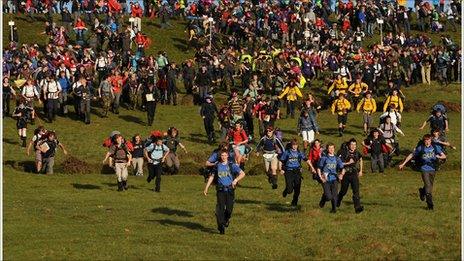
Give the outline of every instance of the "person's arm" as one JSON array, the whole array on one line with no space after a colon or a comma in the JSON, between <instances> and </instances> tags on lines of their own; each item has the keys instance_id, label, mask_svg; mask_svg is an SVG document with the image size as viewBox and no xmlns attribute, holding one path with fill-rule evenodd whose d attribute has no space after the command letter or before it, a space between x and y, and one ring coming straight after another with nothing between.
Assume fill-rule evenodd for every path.
<instances>
[{"instance_id":1,"label":"person's arm","mask_svg":"<svg viewBox=\"0 0 464 261\"><path fill-rule=\"evenodd\" d=\"M439 159L443 159L442 160L446 159L446 155L442 152L439 154L435 156Z\"/></svg>"},{"instance_id":2,"label":"person's arm","mask_svg":"<svg viewBox=\"0 0 464 261\"><path fill-rule=\"evenodd\" d=\"M334 101L331 106L331 110L332 114L335 114L336 104L337 101Z\"/></svg>"},{"instance_id":3,"label":"person's arm","mask_svg":"<svg viewBox=\"0 0 464 261\"><path fill-rule=\"evenodd\" d=\"M148 163L152 163L153 161L149 155L148 149L149 147L151 151L151 149L152 145L150 145L144 149L144 156L147 160Z\"/></svg>"},{"instance_id":4,"label":"person's arm","mask_svg":"<svg viewBox=\"0 0 464 261\"><path fill-rule=\"evenodd\" d=\"M399 128L395 125L395 130L403 136L405 136L404 132Z\"/></svg>"},{"instance_id":5,"label":"person's arm","mask_svg":"<svg viewBox=\"0 0 464 261\"><path fill-rule=\"evenodd\" d=\"M306 160L307 165L308 165L310 170L312 173L316 173L316 170L310 160L308 160L310 159Z\"/></svg>"},{"instance_id":6,"label":"person's arm","mask_svg":"<svg viewBox=\"0 0 464 261\"><path fill-rule=\"evenodd\" d=\"M169 153L170 149L169 151L169 147L168 149L165 145L161 145L166 149L164 154L162 158L162 161L160 162L165 162L165 159Z\"/></svg>"},{"instance_id":7,"label":"person's arm","mask_svg":"<svg viewBox=\"0 0 464 261\"><path fill-rule=\"evenodd\" d=\"M351 94L355 94L355 92L353 90L355 85L354 83L350 85L348 89L348 92L353 93Z\"/></svg>"},{"instance_id":8,"label":"person's arm","mask_svg":"<svg viewBox=\"0 0 464 261\"><path fill-rule=\"evenodd\" d=\"M107 152L103 161L102 162L104 165L105 163L111 155L111 153L109 152Z\"/></svg>"},{"instance_id":9,"label":"person's arm","mask_svg":"<svg viewBox=\"0 0 464 261\"><path fill-rule=\"evenodd\" d=\"M281 99L288 93L289 89L289 87L286 87L282 93L277 97L280 99Z\"/></svg>"},{"instance_id":10,"label":"person's arm","mask_svg":"<svg viewBox=\"0 0 464 261\"><path fill-rule=\"evenodd\" d=\"M232 183L232 187L235 188L238 182L244 178L245 176L245 172L242 170L240 170L239 175L234 179Z\"/></svg>"},{"instance_id":11,"label":"person's arm","mask_svg":"<svg viewBox=\"0 0 464 261\"><path fill-rule=\"evenodd\" d=\"M299 87L295 87L296 89L295 88L297 96L299 96L301 99L303 96L301 92Z\"/></svg>"},{"instance_id":12,"label":"person's arm","mask_svg":"<svg viewBox=\"0 0 464 261\"><path fill-rule=\"evenodd\" d=\"M209 177L203 193L206 197L207 196L208 190L212 183L214 179L214 175L210 175Z\"/></svg>"},{"instance_id":13,"label":"person's arm","mask_svg":"<svg viewBox=\"0 0 464 261\"><path fill-rule=\"evenodd\" d=\"M28 144L26 152L26 155L29 156L30 155L30 151L34 142L32 139L31 139Z\"/></svg>"},{"instance_id":14,"label":"person's arm","mask_svg":"<svg viewBox=\"0 0 464 261\"><path fill-rule=\"evenodd\" d=\"M414 153L410 153L405 159L402 164L399 165L399 170L403 170L404 166L414 157Z\"/></svg>"},{"instance_id":15,"label":"person's arm","mask_svg":"<svg viewBox=\"0 0 464 261\"><path fill-rule=\"evenodd\" d=\"M128 159L127 164L128 168L131 164L132 158L132 155L129 151L127 154Z\"/></svg>"},{"instance_id":16,"label":"person's arm","mask_svg":"<svg viewBox=\"0 0 464 261\"><path fill-rule=\"evenodd\" d=\"M403 107L403 103L401 98L398 99L399 103L399 107L400 113L402 113L404 108Z\"/></svg>"},{"instance_id":17,"label":"person's arm","mask_svg":"<svg viewBox=\"0 0 464 261\"><path fill-rule=\"evenodd\" d=\"M58 146L62 149L64 154L67 155L68 153L63 144L61 143L59 143Z\"/></svg>"},{"instance_id":18,"label":"person's arm","mask_svg":"<svg viewBox=\"0 0 464 261\"><path fill-rule=\"evenodd\" d=\"M186 148L183 144L179 142L180 143L178 143L181 148L183 149L186 154L187 154L187 152Z\"/></svg>"},{"instance_id":19,"label":"person's arm","mask_svg":"<svg viewBox=\"0 0 464 261\"><path fill-rule=\"evenodd\" d=\"M449 126L448 119L443 120L445 121L445 132L449 132Z\"/></svg>"},{"instance_id":20,"label":"person's arm","mask_svg":"<svg viewBox=\"0 0 464 261\"><path fill-rule=\"evenodd\" d=\"M362 156L359 160L359 164L360 168L358 175L358 177L361 177L363 174L363 161Z\"/></svg>"}]
</instances>

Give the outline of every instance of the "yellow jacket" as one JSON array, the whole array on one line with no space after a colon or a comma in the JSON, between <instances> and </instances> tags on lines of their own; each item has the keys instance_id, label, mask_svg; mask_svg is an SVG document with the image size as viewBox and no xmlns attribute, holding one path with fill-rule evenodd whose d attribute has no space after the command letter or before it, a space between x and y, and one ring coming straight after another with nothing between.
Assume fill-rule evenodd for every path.
<instances>
[{"instance_id":1,"label":"yellow jacket","mask_svg":"<svg viewBox=\"0 0 464 261\"><path fill-rule=\"evenodd\" d=\"M331 107L331 112L333 113L337 112L338 115L342 115L347 113L347 109L348 111L351 107L351 106L350 102L346 99L340 100L342 99L338 98L333 103Z\"/></svg>"},{"instance_id":2,"label":"yellow jacket","mask_svg":"<svg viewBox=\"0 0 464 261\"><path fill-rule=\"evenodd\" d=\"M359 113L362 108L363 112L372 113L376 112L377 108L375 99L371 98L370 99L364 98L358 103L356 111L357 110Z\"/></svg>"},{"instance_id":3,"label":"yellow jacket","mask_svg":"<svg viewBox=\"0 0 464 261\"><path fill-rule=\"evenodd\" d=\"M334 88L340 92L338 93L341 93L346 94L348 87L348 85L345 78L339 79L341 80L336 79L328 90L328 94L330 94Z\"/></svg>"},{"instance_id":4,"label":"yellow jacket","mask_svg":"<svg viewBox=\"0 0 464 261\"><path fill-rule=\"evenodd\" d=\"M301 99L303 96L298 86L290 87L292 86L287 86L279 96L279 99L281 99L286 95L288 96L286 97L288 101L294 101L298 99L298 95Z\"/></svg>"},{"instance_id":5,"label":"yellow jacket","mask_svg":"<svg viewBox=\"0 0 464 261\"><path fill-rule=\"evenodd\" d=\"M383 107L383 111L385 112L391 104L395 104L396 107L395 108L401 112L403 111L403 104L401 98L398 96L389 95L386 100Z\"/></svg>"},{"instance_id":6,"label":"yellow jacket","mask_svg":"<svg viewBox=\"0 0 464 261\"><path fill-rule=\"evenodd\" d=\"M354 82L356 83L351 84L349 88L348 89L349 92L353 92L355 97L359 97L362 93L362 92L366 92L368 89L368 85L365 83L364 82L358 83Z\"/></svg>"}]
</instances>

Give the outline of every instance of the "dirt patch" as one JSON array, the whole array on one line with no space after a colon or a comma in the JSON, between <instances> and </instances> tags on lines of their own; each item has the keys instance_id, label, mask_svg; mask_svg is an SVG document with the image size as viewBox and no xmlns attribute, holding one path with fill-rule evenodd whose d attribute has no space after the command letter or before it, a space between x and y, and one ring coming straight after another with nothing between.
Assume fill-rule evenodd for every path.
<instances>
[{"instance_id":1,"label":"dirt patch","mask_svg":"<svg viewBox=\"0 0 464 261\"><path fill-rule=\"evenodd\" d=\"M73 156L68 156L63 162L61 165L61 171L66 174L88 174L92 172L93 167L88 163Z\"/></svg>"},{"instance_id":2,"label":"dirt patch","mask_svg":"<svg viewBox=\"0 0 464 261\"><path fill-rule=\"evenodd\" d=\"M430 112L434 104L424 102L420 100L412 100L414 101L409 101L405 103L405 106L404 111L407 112ZM440 101L447 109L448 112L461 112L461 104L453 102L441 101Z\"/></svg>"}]
</instances>

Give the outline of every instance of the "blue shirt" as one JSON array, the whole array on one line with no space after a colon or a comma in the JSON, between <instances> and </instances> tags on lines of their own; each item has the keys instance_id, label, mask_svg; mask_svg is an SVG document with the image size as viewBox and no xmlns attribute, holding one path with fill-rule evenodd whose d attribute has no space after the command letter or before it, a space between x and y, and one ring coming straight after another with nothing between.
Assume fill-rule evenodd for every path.
<instances>
[{"instance_id":1,"label":"blue shirt","mask_svg":"<svg viewBox=\"0 0 464 261\"><path fill-rule=\"evenodd\" d=\"M234 176L239 174L241 171L240 167L236 164L235 163L231 164L227 163L218 163L217 166L217 184L221 186L225 186L226 187L231 186L234 179Z\"/></svg>"},{"instance_id":2,"label":"blue shirt","mask_svg":"<svg viewBox=\"0 0 464 261\"><path fill-rule=\"evenodd\" d=\"M328 182L333 182L337 180L337 171L343 168L343 163L340 158L334 155L333 156L325 155L323 156L322 156L318 164L318 167L321 171L326 177Z\"/></svg>"},{"instance_id":3,"label":"blue shirt","mask_svg":"<svg viewBox=\"0 0 464 261\"><path fill-rule=\"evenodd\" d=\"M438 159L436 156L442 153L443 153L440 147L438 146L431 146L427 147L424 145L419 145L414 151L414 158L415 158L421 162L417 163L420 164L420 169L422 172L426 172L435 171L435 164Z\"/></svg>"},{"instance_id":4,"label":"blue shirt","mask_svg":"<svg viewBox=\"0 0 464 261\"><path fill-rule=\"evenodd\" d=\"M150 157L155 165L161 163L161 160L163 156L169 149L166 145L162 144L163 145L156 145L155 143L151 143L150 145L146 147L147 152L148 152Z\"/></svg>"},{"instance_id":5,"label":"blue shirt","mask_svg":"<svg viewBox=\"0 0 464 261\"><path fill-rule=\"evenodd\" d=\"M301 160L302 160L306 161L307 159L305 155L299 151L291 150L287 150L282 153L280 160L286 164L284 166L286 170L290 170L299 169L301 166Z\"/></svg>"}]
</instances>

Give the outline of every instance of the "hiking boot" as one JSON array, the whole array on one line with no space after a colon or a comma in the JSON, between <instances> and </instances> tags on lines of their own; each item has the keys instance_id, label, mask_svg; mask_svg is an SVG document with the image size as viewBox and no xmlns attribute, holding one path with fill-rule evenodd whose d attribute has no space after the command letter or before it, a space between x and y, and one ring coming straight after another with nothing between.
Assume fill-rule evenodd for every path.
<instances>
[{"instance_id":1,"label":"hiking boot","mask_svg":"<svg viewBox=\"0 0 464 261\"><path fill-rule=\"evenodd\" d=\"M285 188L282 193L282 196L285 198L288 194L286 188Z\"/></svg>"},{"instance_id":2,"label":"hiking boot","mask_svg":"<svg viewBox=\"0 0 464 261\"><path fill-rule=\"evenodd\" d=\"M123 189L122 182L118 182L118 190L116 191L123 191Z\"/></svg>"},{"instance_id":3,"label":"hiking boot","mask_svg":"<svg viewBox=\"0 0 464 261\"><path fill-rule=\"evenodd\" d=\"M434 209L434 205L430 203L427 203L427 209L429 210L433 210Z\"/></svg>"},{"instance_id":4,"label":"hiking boot","mask_svg":"<svg viewBox=\"0 0 464 261\"><path fill-rule=\"evenodd\" d=\"M273 183L275 184L272 184L272 189L277 189L278 188L278 184L277 183Z\"/></svg>"},{"instance_id":5,"label":"hiking boot","mask_svg":"<svg viewBox=\"0 0 464 261\"><path fill-rule=\"evenodd\" d=\"M341 198L338 198L336 204L337 207L340 207L342 200Z\"/></svg>"},{"instance_id":6,"label":"hiking boot","mask_svg":"<svg viewBox=\"0 0 464 261\"><path fill-rule=\"evenodd\" d=\"M219 233L221 234L225 234L225 227L223 225L219 225L218 228Z\"/></svg>"},{"instance_id":7,"label":"hiking boot","mask_svg":"<svg viewBox=\"0 0 464 261\"><path fill-rule=\"evenodd\" d=\"M336 209L332 208L334 209L331 209L330 213L336 213Z\"/></svg>"},{"instance_id":8,"label":"hiking boot","mask_svg":"<svg viewBox=\"0 0 464 261\"><path fill-rule=\"evenodd\" d=\"M125 191L126 190L128 189L127 181L123 181L122 184L122 185Z\"/></svg>"},{"instance_id":9,"label":"hiking boot","mask_svg":"<svg viewBox=\"0 0 464 261\"><path fill-rule=\"evenodd\" d=\"M424 188L419 188L419 196L421 201L425 201L425 193Z\"/></svg>"},{"instance_id":10,"label":"hiking boot","mask_svg":"<svg viewBox=\"0 0 464 261\"><path fill-rule=\"evenodd\" d=\"M292 200L291 205L292 206L296 207L298 202L296 201L298 200Z\"/></svg>"},{"instance_id":11,"label":"hiking boot","mask_svg":"<svg viewBox=\"0 0 464 261\"><path fill-rule=\"evenodd\" d=\"M364 209L364 207L362 206L360 207L355 209L355 213L357 213L357 214L362 212Z\"/></svg>"},{"instance_id":12,"label":"hiking boot","mask_svg":"<svg viewBox=\"0 0 464 261\"><path fill-rule=\"evenodd\" d=\"M321 199L319 203L319 207L322 208L324 207L326 202L324 197L321 197Z\"/></svg>"},{"instance_id":13,"label":"hiking boot","mask_svg":"<svg viewBox=\"0 0 464 261\"><path fill-rule=\"evenodd\" d=\"M228 227L230 223L230 220L227 220L224 225L224 227Z\"/></svg>"}]
</instances>

